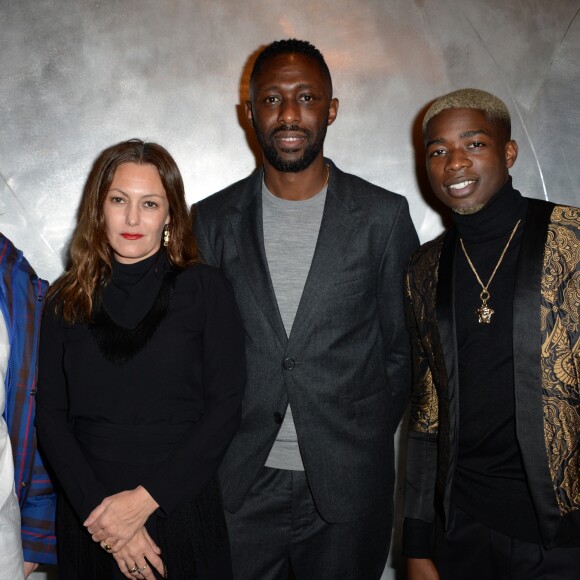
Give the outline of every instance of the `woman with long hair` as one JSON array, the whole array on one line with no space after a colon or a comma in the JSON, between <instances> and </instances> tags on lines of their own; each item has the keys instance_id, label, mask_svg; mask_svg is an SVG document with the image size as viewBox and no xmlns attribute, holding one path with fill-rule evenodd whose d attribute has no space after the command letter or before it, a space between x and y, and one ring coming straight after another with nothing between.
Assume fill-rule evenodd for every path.
<instances>
[{"instance_id":1,"label":"woman with long hair","mask_svg":"<svg viewBox=\"0 0 580 580\"><path fill-rule=\"evenodd\" d=\"M70 266L49 291L41 332L37 402L37 436L62 490L57 517L59 580L124 578L219 579L232 577L228 542L219 489L215 472L239 424L245 379L244 332L230 286L219 270L201 264L187 209L182 178L172 157L161 146L134 139L106 148L95 161L85 186L70 249Z\"/></svg>"}]
</instances>

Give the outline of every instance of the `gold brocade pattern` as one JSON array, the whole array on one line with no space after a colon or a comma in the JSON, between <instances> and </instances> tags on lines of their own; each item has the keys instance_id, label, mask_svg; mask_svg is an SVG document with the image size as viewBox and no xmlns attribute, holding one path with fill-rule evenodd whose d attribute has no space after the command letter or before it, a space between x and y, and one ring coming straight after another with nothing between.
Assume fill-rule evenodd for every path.
<instances>
[{"instance_id":1,"label":"gold brocade pattern","mask_svg":"<svg viewBox=\"0 0 580 580\"><path fill-rule=\"evenodd\" d=\"M438 399L436 395L434 382L430 372L424 374L415 386L417 391L413 393L412 400L412 407L414 410L411 417L411 431L433 434L437 433L439 425L438 416Z\"/></svg>"},{"instance_id":2,"label":"gold brocade pattern","mask_svg":"<svg viewBox=\"0 0 580 580\"><path fill-rule=\"evenodd\" d=\"M432 338L437 331L434 318L437 280L437 269L441 248L441 238L430 244L427 244L414 255L406 281L406 315L413 348L414 385L411 404L410 427L412 431L428 434L437 434L439 427L439 401L433 374L436 365L433 360L434 348Z\"/></svg>"},{"instance_id":3,"label":"gold brocade pattern","mask_svg":"<svg viewBox=\"0 0 580 580\"><path fill-rule=\"evenodd\" d=\"M580 439L580 342L579 321L580 299L580 211L576 208L557 206L552 213L552 221L549 227L544 257L542 281L541 331L542 335L541 363L544 409L544 434L552 481L560 512L564 514L580 509L580 479L579 475Z\"/></svg>"}]
</instances>

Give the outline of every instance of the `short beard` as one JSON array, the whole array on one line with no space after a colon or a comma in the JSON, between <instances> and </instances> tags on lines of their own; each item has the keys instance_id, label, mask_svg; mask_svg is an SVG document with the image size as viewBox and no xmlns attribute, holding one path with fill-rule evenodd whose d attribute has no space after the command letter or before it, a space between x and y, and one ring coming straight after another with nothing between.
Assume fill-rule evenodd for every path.
<instances>
[{"instance_id":1,"label":"short beard","mask_svg":"<svg viewBox=\"0 0 580 580\"><path fill-rule=\"evenodd\" d=\"M480 211L486 205L484 204L476 204L478 205L467 206L469 207L452 208L452 211L457 214L462 215L471 215L476 213Z\"/></svg>"},{"instance_id":2,"label":"short beard","mask_svg":"<svg viewBox=\"0 0 580 580\"><path fill-rule=\"evenodd\" d=\"M327 126L323 125L315 135L312 131L294 126L280 126L273 130L266 136L256 127L255 133L260 146L266 159L271 166L278 171L286 173L297 173L302 171L309 167L318 156L322 150L327 130ZM274 135L281 131L298 131L305 135L309 143L304 151L303 155L299 159L292 161L284 161L278 153L274 145Z\"/></svg>"}]
</instances>

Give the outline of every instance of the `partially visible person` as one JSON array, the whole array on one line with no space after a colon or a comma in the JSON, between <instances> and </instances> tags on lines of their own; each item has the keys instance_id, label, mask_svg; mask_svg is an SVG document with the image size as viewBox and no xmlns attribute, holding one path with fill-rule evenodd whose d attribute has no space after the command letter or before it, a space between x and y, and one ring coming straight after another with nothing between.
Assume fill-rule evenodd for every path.
<instances>
[{"instance_id":1,"label":"partially visible person","mask_svg":"<svg viewBox=\"0 0 580 580\"><path fill-rule=\"evenodd\" d=\"M415 384L409 429L404 541L409 580L579 580L580 572L580 209L524 197L513 186L509 171L518 157L517 143L511 139L511 120L506 104L486 91L464 88L437 99L424 116L423 129L429 179L435 195L453 211L453 227L437 239L422 246L412 257L407 278L407 315L413 341Z\"/></svg>"},{"instance_id":2,"label":"partially visible person","mask_svg":"<svg viewBox=\"0 0 580 580\"><path fill-rule=\"evenodd\" d=\"M217 479L214 474L239 423L245 382L244 335L231 287L220 270L201 264L191 228L181 175L172 157L161 146L132 139L104 150L95 161L84 190L72 242L70 267L50 290L41 332L37 425L42 446L63 490L58 511L59 580L103 580L116 578L231 579L229 545Z\"/></svg>"},{"instance_id":3,"label":"partially visible person","mask_svg":"<svg viewBox=\"0 0 580 580\"><path fill-rule=\"evenodd\" d=\"M47 283L38 277L22 253L4 236L0 233L0 376L5 386L0 391L0 521L0 580L16 580L28 577L40 564L56 564L56 543L54 531L56 496L37 449L34 427L37 358L40 324Z\"/></svg>"}]
</instances>

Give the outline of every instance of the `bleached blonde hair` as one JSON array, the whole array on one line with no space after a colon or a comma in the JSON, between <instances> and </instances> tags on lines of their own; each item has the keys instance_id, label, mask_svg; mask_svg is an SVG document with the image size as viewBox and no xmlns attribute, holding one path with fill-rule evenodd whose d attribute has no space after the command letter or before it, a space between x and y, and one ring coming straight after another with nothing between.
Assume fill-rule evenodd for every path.
<instances>
[{"instance_id":1,"label":"bleached blonde hair","mask_svg":"<svg viewBox=\"0 0 580 580\"><path fill-rule=\"evenodd\" d=\"M476 109L485 113L487 120L498 124L505 134L506 141L511 138L511 117L508 109L506 105L502 100L490 93L479 89L468 88L458 90L454 91L440 97L433 103L424 116L422 128L423 135L423 139L426 140L427 128L430 121L433 117L445 110L455 108L461 108Z\"/></svg>"}]
</instances>

